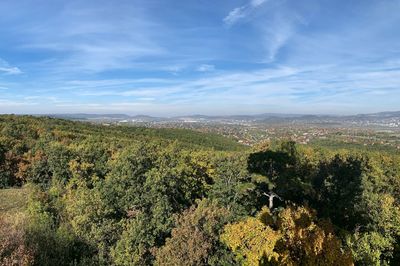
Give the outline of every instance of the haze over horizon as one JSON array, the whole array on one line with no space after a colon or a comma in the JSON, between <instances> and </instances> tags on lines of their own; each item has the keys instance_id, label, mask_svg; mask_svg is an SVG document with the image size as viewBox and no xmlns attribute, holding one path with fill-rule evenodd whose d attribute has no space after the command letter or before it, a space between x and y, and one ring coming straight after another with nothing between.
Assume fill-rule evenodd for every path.
<instances>
[{"instance_id":1,"label":"haze over horizon","mask_svg":"<svg viewBox=\"0 0 400 266\"><path fill-rule=\"evenodd\" d=\"M197 114L212 115L275 113L320 114L352 114L399 110L400 87L400 0L363 0L350 1L308 0L300 1L278 0L188 1L165 1L158 0L142 1L92 1L30 0L20 1L2 0L0 4L0 113L52 114L57 113L115 113L169 116Z\"/></svg>"}]
</instances>

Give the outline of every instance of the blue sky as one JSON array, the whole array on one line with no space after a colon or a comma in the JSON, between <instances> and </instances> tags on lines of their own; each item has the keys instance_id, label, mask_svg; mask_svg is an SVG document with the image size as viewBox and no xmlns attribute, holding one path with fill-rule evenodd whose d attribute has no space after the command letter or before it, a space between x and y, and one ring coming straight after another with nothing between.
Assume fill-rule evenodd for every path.
<instances>
[{"instance_id":1,"label":"blue sky","mask_svg":"<svg viewBox=\"0 0 400 266\"><path fill-rule=\"evenodd\" d=\"M249 114L269 112L328 114L348 114L400 110L400 0L220 0L216 1L204 0L75 0L1 0L0 8L0 113L111 113L144 114L168 116L187 114Z\"/></svg>"}]
</instances>

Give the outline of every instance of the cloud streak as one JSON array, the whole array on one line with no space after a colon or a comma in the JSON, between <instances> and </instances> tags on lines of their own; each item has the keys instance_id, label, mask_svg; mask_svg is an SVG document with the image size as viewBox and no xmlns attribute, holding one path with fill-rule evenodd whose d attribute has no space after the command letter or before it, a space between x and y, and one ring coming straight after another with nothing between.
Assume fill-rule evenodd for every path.
<instances>
[{"instance_id":1,"label":"cloud streak","mask_svg":"<svg viewBox=\"0 0 400 266\"><path fill-rule=\"evenodd\" d=\"M244 19L249 16L259 7L268 1L269 0L251 0L248 4L232 9L228 14L223 20L223 21L226 25L231 26L243 19Z\"/></svg>"},{"instance_id":2,"label":"cloud streak","mask_svg":"<svg viewBox=\"0 0 400 266\"><path fill-rule=\"evenodd\" d=\"M213 65L207 64L204 64L200 65L197 69L197 71L202 72L208 72L213 71L215 70L215 66Z\"/></svg>"},{"instance_id":3,"label":"cloud streak","mask_svg":"<svg viewBox=\"0 0 400 266\"><path fill-rule=\"evenodd\" d=\"M8 75L17 75L22 73L22 72L19 68L14 66L10 66L10 64L4 60L0 58L0 73L2 73Z\"/></svg>"},{"instance_id":4,"label":"cloud streak","mask_svg":"<svg viewBox=\"0 0 400 266\"><path fill-rule=\"evenodd\" d=\"M26 41L18 48L30 51L46 51L54 56L57 60L40 63L35 67L41 68L45 71L51 71L55 69L59 72L73 72L82 71L94 73L117 69L129 69L140 59L151 56L162 56L166 51L155 39L154 33L163 31L162 25L146 19L140 9L136 9L130 6L122 12L115 10L115 6L104 3L103 7L92 8L79 1L72 1L58 13L54 10L47 10L47 13L56 13L56 15L51 15L45 20L37 20L32 25L19 29L26 37ZM120 16L114 16L113 12L117 12Z\"/></svg>"}]
</instances>

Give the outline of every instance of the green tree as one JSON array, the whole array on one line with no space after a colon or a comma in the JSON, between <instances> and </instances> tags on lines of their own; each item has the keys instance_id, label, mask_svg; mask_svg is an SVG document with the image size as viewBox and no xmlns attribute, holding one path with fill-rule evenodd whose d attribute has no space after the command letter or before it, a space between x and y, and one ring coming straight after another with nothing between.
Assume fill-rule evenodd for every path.
<instances>
[{"instance_id":1,"label":"green tree","mask_svg":"<svg viewBox=\"0 0 400 266\"><path fill-rule=\"evenodd\" d=\"M225 224L233 218L231 212L208 200L203 200L198 202L197 206L193 206L185 211L176 218L176 226L172 231L171 237L167 239L165 245L160 248L156 251L156 265L233 265L234 261L232 256L222 244L219 240L219 236Z\"/></svg>"},{"instance_id":2,"label":"green tree","mask_svg":"<svg viewBox=\"0 0 400 266\"><path fill-rule=\"evenodd\" d=\"M207 193L208 198L214 200L231 211L236 213L238 215L246 215L254 212L257 204L257 197L260 193L257 189L257 184L258 182L262 183L267 181L263 179L257 180L255 176L249 173L246 168L246 155L225 155L216 158L212 167L214 169L211 174L212 184Z\"/></svg>"}]
</instances>

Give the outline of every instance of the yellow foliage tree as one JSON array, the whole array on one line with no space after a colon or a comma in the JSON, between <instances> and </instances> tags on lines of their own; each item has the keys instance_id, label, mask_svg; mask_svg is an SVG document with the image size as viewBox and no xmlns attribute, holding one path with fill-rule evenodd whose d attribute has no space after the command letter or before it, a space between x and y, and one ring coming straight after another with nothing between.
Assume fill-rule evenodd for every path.
<instances>
[{"instance_id":1,"label":"yellow foliage tree","mask_svg":"<svg viewBox=\"0 0 400 266\"><path fill-rule=\"evenodd\" d=\"M314 210L304 207L296 207L292 206L278 212L275 216L270 213L268 208L263 208L256 218L251 217L243 221L233 224L227 225L221 238L236 255L238 259L246 265L353 265L353 260L350 251L341 247L341 242L334 234L333 228L329 222L317 220Z\"/></svg>"},{"instance_id":2,"label":"yellow foliage tree","mask_svg":"<svg viewBox=\"0 0 400 266\"><path fill-rule=\"evenodd\" d=\"M234 224L230 224L225 227L225 230L220 239L227 244L234 252L237 256L239 261L242 261L244 265L257 265L262 262L270 261L274 258L277 259L278 255L274 250L276 243L281 237L280 233L275 231L266 225L259 219L251 217L243 221Z\"/></svg>"}]
</instances>

